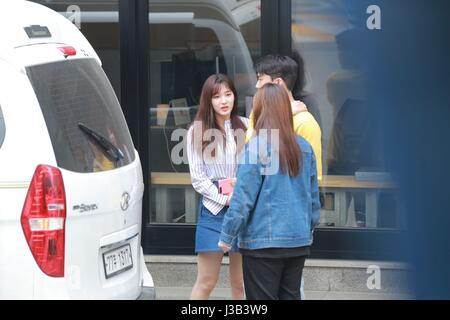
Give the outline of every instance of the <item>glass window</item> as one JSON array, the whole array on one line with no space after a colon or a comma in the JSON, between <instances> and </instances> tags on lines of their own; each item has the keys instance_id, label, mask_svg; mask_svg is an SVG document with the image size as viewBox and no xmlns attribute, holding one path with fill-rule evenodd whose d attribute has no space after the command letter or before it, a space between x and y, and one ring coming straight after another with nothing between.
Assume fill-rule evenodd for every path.
<instances>
[{"instance_id":1,"label":"glass window","mask_svg":"<svg viewBox=\"0 0 450 320\"><path fill-rule=\"evenodd\" d=\"M234 20L239 27L242 35L246 43L252 57L254 61L261 56L261 22L260 18L261 14L261 0L228 0L225 1L232 13Z\"/></svg>"},{"instance_id":2,"label":"glass window","mask_svg":"<svg viewBox=\"0 0 450 320\"><path fill-rule=\"evenodd\" d=\"M176 129L188 127L196 114L202 86L208 76L218 72L226 74L234 81L238 94L239 115L246 116L246 97L254 95L255 75L253 68L253 59L260 56L260 1L216 0L212 1L202 0L187 1L181 0L149 0L150 47L149 62L150 85L149 92L150 159L149 164L152 173L151 210L149 223L196 223L198 197L191 184L186 154L181 163L173 160L172 155L181 141L185 141L184 137L176 136Z\"/></svg>"},{"instance_id":3,"label":"glass window","mask_svg":"<svg viewBox=\"0 0 450 320\"><path fill-rule=\"evenodd\" d=\"M337 0L292 0L292 47L299 61L303 61L305 73L299 77L300 81L296 92L297 98L303 100L322 128L323 180L320 184L322 202L321 227L398 228L404 223L398 214L397 195L390 176L384 168L384 159L380 142L380 131L371 110L367 108L365 82L365 74L362 61L357 53L360 51L358 38L361 30L354 11L356 2Z\"/></svg>"},{"instance_id":4,"label":"glass window","mask_svg":"<svg viewBox=\"0 0 450 320\"><path fill-rule=\"evenodd\" d=\"M102 62L102 67L111 83L120 102L120 60L119 39L118 8L118 0L98 0L94 1L90 0L34 0L32 1L46 6L62 14L77 26L93 47L98 55Z\"/></svg>"},{"instance_id":5,"label":"glass window","mask_svg":"<svg viewBox=\"0 0 450 320\"><path fill-rule=\"evenodd\" d=\"M1 147L4 141L6 129L1 106L0 104L0 147Z\"/></svg>"},{"instance_id":6,"label":"glass window","mask_svg":"<svg viewBox=\"0 0 450 320\"><path fill-rule=\"evenodd\" d=\"M46 122L58 165L65 169L78 172L86 172L103 171L121 167L133 161L135 157L133 144L119 104L106 76L95 59L77 59L32 66L27 68L27 72L41 107Z\"/></svg>"}]
</instances>

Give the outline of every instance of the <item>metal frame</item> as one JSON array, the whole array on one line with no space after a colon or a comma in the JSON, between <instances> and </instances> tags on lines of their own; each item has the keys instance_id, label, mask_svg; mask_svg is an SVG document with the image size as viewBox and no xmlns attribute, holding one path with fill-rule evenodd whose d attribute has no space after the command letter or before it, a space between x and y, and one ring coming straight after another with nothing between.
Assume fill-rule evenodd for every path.
<instances>
[{"instance_id":1,"label":"metal frame","mask_svg":"<svg viewBox=\"0 0 450 320\"><path fill-rule=\"evenodd\" d=\"M261 47L262 55L277 53L284 55L292 55L291 44L291 0L276 1L270 0L261 0L261 34L265 35L261 37Z\"/></svg>"},{"instance_id":2,"label":"metal frame","mask_svg":"<svg viewBox=\"0 0 450 320\"><path fill-rule=\"evenodd\" d=\"M121 104L135 147L139 153L142 166L145 187L144 192L142 213L144 218L150 207L149 202L149 188L148 177L150 177L150 170L147 165L149 157L150 151L148 132L148 92L149 83L148 56L149 44L148 1L119 1L120 46L121 88ZM145 236L145 231L143 227L143 236ZM143 220L143 226L147 222Z\"/></svg>"}]
</instances>

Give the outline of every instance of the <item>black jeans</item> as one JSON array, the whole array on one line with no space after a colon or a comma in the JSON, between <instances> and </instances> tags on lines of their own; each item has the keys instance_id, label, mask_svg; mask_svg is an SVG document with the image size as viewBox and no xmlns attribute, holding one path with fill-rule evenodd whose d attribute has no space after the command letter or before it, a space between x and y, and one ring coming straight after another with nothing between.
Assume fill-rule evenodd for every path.
<instances>
[{"instance_id":1,"label":"black jeans","mask_svg":"<svg viewBox=\"0 0 450 320\"><path fill-rule=\"evenodd\" d=\"M247 300L300 300L300 286L302 274L306 256L302 256L283 258L262 258L243 255L243 271L245 292Z\"/></svg>"}]
</instances>

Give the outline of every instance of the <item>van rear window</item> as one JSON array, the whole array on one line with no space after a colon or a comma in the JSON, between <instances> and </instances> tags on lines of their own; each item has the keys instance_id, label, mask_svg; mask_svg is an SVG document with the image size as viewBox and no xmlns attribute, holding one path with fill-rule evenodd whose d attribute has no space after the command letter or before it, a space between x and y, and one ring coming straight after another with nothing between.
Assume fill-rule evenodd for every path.
<instances>
[{"instance_id":1,"label":"van rear window","mask_svg":"<svg viewBox=\"0 0 450 320\"><path fill-rule=\"evenodd\" d=\"M56 62L28 67L27 74L32 84L42 110L54 150L58 166L71 171L86 173L114 169L128 164L135 160L134 147L122 111L112 88L104 72L94 59L80 59Z\"/></svg>"}]
</instances>

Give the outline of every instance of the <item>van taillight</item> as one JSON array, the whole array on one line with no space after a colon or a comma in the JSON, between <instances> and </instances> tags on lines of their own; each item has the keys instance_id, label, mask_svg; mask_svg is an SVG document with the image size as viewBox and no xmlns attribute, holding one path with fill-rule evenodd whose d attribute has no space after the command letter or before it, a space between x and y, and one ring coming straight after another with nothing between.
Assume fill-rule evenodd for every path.
<instances>
[{"instance_id":1,"label":"van taillight","mask_svg":"<svg viewBox=\"0 0 450 320\"><path fill-rule=\"evenodd\" d=\"M26 239L34 258L41 269L45 274L54 277L64 277L65 241L65 231L66 203L64 186L61 171L57 168L46 165L38 165L33 176L26 198L22 212L21 223Z\"/></svg>"}]
</instances>

